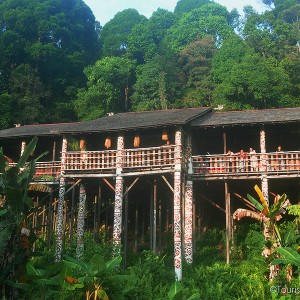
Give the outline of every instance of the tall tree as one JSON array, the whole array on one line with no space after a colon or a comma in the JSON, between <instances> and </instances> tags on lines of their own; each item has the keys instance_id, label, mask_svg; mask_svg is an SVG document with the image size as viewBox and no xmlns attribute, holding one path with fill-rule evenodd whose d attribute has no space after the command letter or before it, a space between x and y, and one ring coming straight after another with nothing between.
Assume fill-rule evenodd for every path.
<instances>
[{"instance_id":1,"label":"tall tree","mask_svg":"<svg viewBox=\"0 0 300 300\"><path fill-rule=\"evenodd\" d=\"M210 0L179 0L176 5L174 11L174 13L180 16L181 16L185 13L188 13L195 9L200 7L204 4L208 3L209 2L213 2Z\"/></svg>"},{"instance_id":2,"label":"tall tree","mask_svg":"<svg viewBox=\"0 0 300 300\"><path fill-rule=\"evenodd\" d=\"M68 1L50 0L41 1L37 0L2 0L0 4L0 49L2 56L0 63L2 87L1 93L10 93L11 74L16 67L22 64L28 64L37 71L37 75L51 95L51 100L46 103L43 120L35 119L34 122L43 122L56 121L64 116L65 120L73 116L69 110L60 111L60 116L57 107L67 107L76 88L84 85L83 67L94 62L99 54L99 44L98 37L95 27L95 19L89 7L81 0L72 0Z\"/></svg>"},{"instance_id":3,"label":"tall tree","mask_svg":"<svg viewBox=\"0 0 300 300\"><path fill-rule=\"evenodd\" d=\"M124 55L127 51L128 45L128 38L132 30L137 24L142 23L147 21L147 17L140 15L136 9L126 9L121 12L117 13L109 22L104 25L101 33L100 40L102 51L102 56L120 56Z\"/></svg>"},{"instance_id":4,"label":"tall tree","mask_svg":"<svg viewBox=\"0 0 300 300\"><path fill-rule=\"evenodd\" d=\"M85 72L88 80L87 89L84 88L79 90L77 98L75 102L75 106L78 117L82 120L88 120L97 118L102 116L109 112L128 111L130 90L132 84L132 80L134 76L135 65L135 61L129 59L124 57L106 57L96 62L93 66L86 67Z\"/></svg>"},{"instance_id":5,"label":"tall tree","mask_svg":"<svg viewBox=\"0 0 300 300\"><path fill-rule=\"evenodd\" d=\"M215 42L220 45L224 39L233 33L232 18L230 14L225 7L215 3L211 2L204 4L199 8L193 10L189 13L183 15L181 19L169 30L165 40L174 50L178 52L185 48L190 43L205 36L212 36Z\"/></svg>"},{"instance_id":6,"label":"tall tree","mask_svg":"<svg viewBox=\"0 0 300 300\"><path fill-rule=\"evenodd\" d=\"M278 66L276 59L272 58L266 58L254 53L252 49L248 49L240 62L231 63L231 67L229 70L229 64L227 67L223 67L223 70L227 68L229 72L218 78L222 78L216 85L214 92L214 105L223 104L226 109L253 109L272 108L280 106L280 99L284 99L288 95L290 87L290 80L288 74L282 67ZM219 73L216 69L217 75Z\"/></svg>"},{"instance_id":7,"label":"tall tree","mask_svg":"<svg viewBox=\"0 0 300 300\"><path fill-rule=\"evenodd\" d=\"M28 64L21 64L12 71L10 81L10 93L12 101L14 105L14 109L12 113L14 123L31 124L37 122L42 116L44 112L43 107L49 97L49 93L45 89L38 76L36 71Z\"/></svg>"},{"instance_id":8,"label":"tall tree","mask_svg":"<svg viewBox=\"0 0 300 300\"><path fill-rule=\"evenodd\" d=\"M166 109L176 106L176 101L179 97L180 90L178 76L179 71L177 61L177 55L169 51L168 55L155 57L144 64L139 66L137 70L137 79L134 88L134 92L131 98L132 105L132 109L139 111L149 110Z\"/></svg>"},{"instance_id":9,"label":"tall tree","mask_svg":"<svg viewBox=\"0 0 300 300\"><path fill-rule=\"evenodd\" d=\"M176 21L176 17L173 13L163 9L159 9L153 13L149 20L138 24L133 28L131 33L128 38L128 55L132 57L138 61L138 63L143 63L158 54L162 55L162 43L168 29L174 25Z\"/></svg>"},{"instance_id":10,"label":"tall tree","mask_svg":"<svg viewBox=\"0 0 300 300\"><path fill-rule=\"evenodd\" d=\"M211 105L212 99L213 84L212 71L212 58L217 49L212 37L207 37L190 44L179 53L179 62L183 76L181 76L183 87L184 85L183 102L184 106L190 107L205 106Z\"/></svg>"}]
</instances>

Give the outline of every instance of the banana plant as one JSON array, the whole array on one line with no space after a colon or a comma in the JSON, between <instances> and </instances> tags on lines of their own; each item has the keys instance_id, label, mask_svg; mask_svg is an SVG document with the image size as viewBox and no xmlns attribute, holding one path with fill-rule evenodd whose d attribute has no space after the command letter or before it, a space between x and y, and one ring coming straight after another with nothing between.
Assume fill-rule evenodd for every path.
<instances>
[{"instance_id":1,"label":"banana plant","mask_svg":"<svg viewBox=\"0 0 300 300\"><path fill-rule=\"evenodd\" d=\"M0 149L0 284L6 279L16 277L18 272L18 267L25 264L29 254L29 245L28 241L33 233L27 228L29 224L26 224L26 217L30 212L33 207L32 201L28 194L29 183L33 181L36 162L43 154L37 158L27 163L28 159L35 149L38 140L35 136L28 144L18 162L14 166L9 166L6 158L3 153L3 149Z\"/></svg>"},{"instance_id":2,"label":"banana plant","mask_svg":"<svg viewBox=\"0 0 300 300\"><path fill-rule=\"evenodd\" d=\"M250 202L252 206L252 210L238 208L234 213L232 218L239 220L245 217L249 217L254 219L263 223L264 227L264 235L266 240L271 240L275 239L281 242L281 237L278 229L275 223L280 220L285 212L286 207L290 205L289 201L286 194L280 195L276 195L274 199L274 203L270 205L267 202L262 192L256 184L254 188L257 193L259 197L259 201L255 199L255 198L248 194L247 197Z\"/></svg>"},{"instance_id":3,"label":"banana plant","mask_svg":"<svg viewBox=\"0 0 300 300\"><path fill-rule=\"evenodd\" d=\"M272 261L273 266L274 265L281 264L289 264L297 266L299 269L300 265L300 254L294 249L290 247L278 247L276 250L276 252L280 254L280 257Z\"/></svg>"},{"instance_id":4,"label":"banana plant","mask_svg":"<svg viewBox=\"0 0 300 300\"><path fill-rule=\"evenodd\" d=\"M263 224L263 233L266 241L265 245L265 249L263 250L262 254L266 259L269 264L272 259L274 251L277 247L281 246L282 243L288 241L291 237L282 238L280 233L276 224L282 217L282 216L286 211L286 207L290 205L289 201L286 194L280 195L276 195L274 199L274 204L269 205L259 187L256 184L254 188L258 195L259 201L250 195L247 195L249 202L252 206L252 210L244 209L237 209L233 215L233 219L239 220L245 217L249 217L258 221ZM277 275L280 268L276 265L270 264L269 278L271 282Z\"/></svg>"}]
</instances>

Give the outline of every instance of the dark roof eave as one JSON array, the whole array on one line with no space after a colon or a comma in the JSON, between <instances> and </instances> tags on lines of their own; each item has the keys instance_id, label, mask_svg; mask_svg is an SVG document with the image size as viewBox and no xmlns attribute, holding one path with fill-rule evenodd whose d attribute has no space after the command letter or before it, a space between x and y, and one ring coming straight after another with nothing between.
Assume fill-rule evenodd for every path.
<instances>
[{"instance_id":1,"label":"dark roof eave","mask_svg":"<svg viewBox=\"0 0 300 300\"><path fill-rule=\"evenodd\" d=\"M250 126L255 126L260 125L260 126L281 124L299 123L299 120L290 120L288 121L282 121L258 122L244 123L226 124L221 124L203 125L192 125L193 128L215 128L220 127L218 128L230 127L234 127L243 126L241 127Z\"/></svg>"}]
</instances>

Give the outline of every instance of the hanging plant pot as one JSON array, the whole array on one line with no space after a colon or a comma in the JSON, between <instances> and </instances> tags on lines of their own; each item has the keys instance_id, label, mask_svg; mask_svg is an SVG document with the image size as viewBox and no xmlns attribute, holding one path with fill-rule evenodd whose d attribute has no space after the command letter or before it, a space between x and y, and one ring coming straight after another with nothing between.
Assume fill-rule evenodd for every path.
<instances>
[{"instance_id":1,"label":"hanging plant pot","mask_svg":"<svg viewBox=\"0 0 300 300\"><path fill-rule=\"evenodd\" d=\"M110 149L111 148L112 140L111 142L111 138L109 135L105 140L105 147L106 149Z\"/></svg>"},{"instance_id":2,"label":"hanging plant pot","mask_svg":"<svg viewBox=\"0 0 300 300\"><path fill-rule=\"evenodd\" d=\"M84 139L80 139L79 146L81 151L85 151L86 149L86 141Z\"/></svg>"},{"instance_id":3,"label":"hanging plant pot","mask_svg":"<svg viewBox=\"0 0 300 300\"><path fill-rule=\"evenodd\" d=\"M163 141L167 141L169 138L168 139L168 134L166 129L164 129L162 133L162 139Z\"/></svg>"},{"instance_id":4,"label":"hanging plant pot","mask_svg":"<svg viewBox=\"0 0 300 300\"><path fill-rule=\"evenodd\" d=\"M136 147L136 148L140 146L140 136L138 135L137 134L134 138L134 147Z\"/></svg>"}]
</instances>

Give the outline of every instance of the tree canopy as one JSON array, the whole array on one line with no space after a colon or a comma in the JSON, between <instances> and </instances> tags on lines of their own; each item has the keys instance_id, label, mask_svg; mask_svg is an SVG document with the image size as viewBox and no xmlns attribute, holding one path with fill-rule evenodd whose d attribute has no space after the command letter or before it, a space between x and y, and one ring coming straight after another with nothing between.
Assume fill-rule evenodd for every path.
<instances>
[{"instance_id":1,"label":"tree canopy","mask_svg":"<svg viewBox=\"0 0 300 300\"><path fill-rule=\"evenodd\" d=\"M244 7L244 15L240 16L236 10L229 11L223 6L211 0L179 0L173 12L158 8L149 19L132 8L119 12L103 27L97 22L90 8L81 0L62 1L58 0L1 0L0 5L0 105L2 114L0 127L5 128L15 123L37 123L85 120L93 119L112 112L159 109L175 107L220 106L226 109L258 109L262 108L300 106L300 4L298 0L262 0L269 8L263 13L258 13L250 6Z\"/></svg>"}]
</instances>

